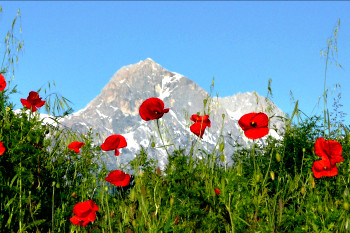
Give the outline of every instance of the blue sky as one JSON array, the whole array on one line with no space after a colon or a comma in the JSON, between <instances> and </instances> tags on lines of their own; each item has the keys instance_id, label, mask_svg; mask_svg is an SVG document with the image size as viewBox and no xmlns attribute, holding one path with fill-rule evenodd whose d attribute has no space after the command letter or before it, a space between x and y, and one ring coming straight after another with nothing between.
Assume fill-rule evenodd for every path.
<instances>
[{"instance_id":1,"label":"blue sky","mask_svg":"<svg viewBox=\"0 0 350 233\"><path fill-rule=\"evenodd\" d=\"M21 12L22 34L17 34L25 43L24 52L19 57L14 83L18 85L19 94L13 96L11 100L21 107L19 99L27 97L29 91L47 86L48 81L55 81L56 87L53 91L57 92L71 100L73 109L77 111L85 107L93 98L97 96L115 72L123 66L136 63L149 57L167 69L182 74L195 82L208 91L213 77L215 77L214 95L230 96L240 92L255 92L266 97L268 80L272 79L273 100L285 113L291 113L294 106L291 101L290 90L299 102L301 110L310 116L316 113L321 113L323 105L317 106L319 98L323 93L325 61L319 52L327 47L326 41L332 34L339 18L341 22L338 37L338 53L337 60L343 67L330 66L328 71L327 86L331 90L336 83L341 84L343 111L350 114L350 13L350 2L286 2L282 1L272 2L243 1L203 2L196 1L186 2L157 1L147 2L140 1L130 2L109 1L105 2L46 2L42 1L32 2L23 1L15 2L0 2L3 9L0 20L1 52L3 52L3 38L19 8ZM332 109L333 96L329 95L329 108Z\"/></svg>"}]
</instances>

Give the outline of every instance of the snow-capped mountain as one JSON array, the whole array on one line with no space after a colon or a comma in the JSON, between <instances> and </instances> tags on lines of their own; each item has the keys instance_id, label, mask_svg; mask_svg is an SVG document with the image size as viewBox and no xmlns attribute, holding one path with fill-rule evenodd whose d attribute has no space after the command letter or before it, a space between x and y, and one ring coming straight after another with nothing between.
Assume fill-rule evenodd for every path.
<instances>
[{"instance_id":1,"label":"snow-capped mountain","mask_svg":"<svg viewBox=\"0 0 350 233\"><path fill-rule=\"evenodd\" d=\"M123 67L116 72L98 96L94 99L83 109L65 118L62 124L84 134L91 127L94 132L100 133L103 139L113 134L123 135L126 139L128 146L120 150L121 154L118 158L118 163L126 163L134 158L136 153L143 147L148 149L148 155L158 159L161 168L167 163L165 148L151 148L151 142L155 142L156 147L162 146L155 121L143 121L139 114L139 108L142 102L151 97L157 97L163 100L166 108L170 108L169 112L162 117L160 127L166 145L173 144L177 147L188 149L192 143L198 139L189 129L191 124L190 117L198 112L203 116L204 105L203 100L208 97L208 93L191 80L177 73L169 71L148 58L136 64ZM222 124L224 124L222 133L225 139L227 161L231 161L231 156L233 149L229 144L239 143L244 144L248 141L243 135L238 123L239 118L246 113L263 111L270 116L283 116L282 111L269 101L254 92L252 93L241 93L229 97L219 98L215 97L208 101L206 108L206 114L208 114L208 106L210 106L210 112L211 128L206 129L202 140L204 148L213 148L219 137ZM278 129L282 128L283 122L275 117L270 120L270 127L274 126ZM116 169L116 158L111 151L109 169ZM270 130L270 134L275 137L279 137L278 132ZM167 150L172 151L175 146L169 146ZM222 114L226 114L223 120Z\"/></svg>"}]
</instances>

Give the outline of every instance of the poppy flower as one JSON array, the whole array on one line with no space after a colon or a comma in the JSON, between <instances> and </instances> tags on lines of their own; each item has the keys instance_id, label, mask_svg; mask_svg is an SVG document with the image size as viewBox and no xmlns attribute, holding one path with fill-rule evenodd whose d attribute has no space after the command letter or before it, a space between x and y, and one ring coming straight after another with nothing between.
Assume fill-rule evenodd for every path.
<instances>
[{"instance_id":1,"label":"poppy flower","mask_svg":"<svg viewBox=\"0 0 350 233\"><path fill-rule=\"evenodd\" d=\"M125 174L123 171L119 170L115 170L115 171L110 172L106 178L105 179L106 181L111 183L116 186L121 186L123 187L128 185L130 181L130 176L129 174Z\"/></svg>"},{"instance_id":2,"label":"poppy flower","mask_svg":"<svg viewBox=\"0 0 350 233\"><path fill-rule=\"evenodd\" d=\"M68 147L70 150L74 150L75 153L79 153L80 152L80 148L85 145L85 143L77 141L75 141L71 143L68 145Z\"/></svg>"},{"instance_id":3,"label":"poppy flower","mask_svg":"<svg viewBox=\"0 0 350 233\"><path fill-rule=\"evenodd\" d=\"M259 112L261 113L249 113L244 115L239 119L238 123L244 132L245 136L249 138L250 139L257 139L263 137L268 134L269 130L268 125L268 121L269 121L268 117L265 113Z\"/></svg>"},{"instance_id":4,"label":"poppy flower","mask_svg":"<svg viewBox=\"0 0 350 233\"><path fill-rule=\"evenodd\" d=\"M45 101L40 100L42 99L37 92L31 91L28 96L27 99L21 99L21 101L22 105L28 109L31 109L32 113L33 112L37 111L37 108L42 107L45 103Z\"/></svg>"},{"instance_id":5,"label":"poppy flower","mask_svg":"<svg viewBox=\"0 0 350 233\"><path fill-rule=\"evenodd\" d=\"M107 137L103 144L101 145L101 149L105 151L115 150L115 156L118 156L119 154L119 148L122 148L127 146L127 143L124 137L120 135L112 135L108 137Z\"/></svg>"},{"instance_id":6,"label":"poppy flower","mask_svg":"<svg viewBox=\"0 0 350 233\"><path fill-rule=\"evenodd\" d=\"M344 159L341 155L342 153L342 147L340 143L336 141L332 140L325 141L327 140L323 139L325 138L319 137L315 143L314 151L315 149L315 154L322 158L321 160L317 161L314 162L312 169L315 177L317 178L324 177L322 176L330 177L334 176L338 174L338 169L337 171L336 163L339 163L345 160Z\"/></svg>"},{"instance_id":7,"label":"poppy flower","mask_svg":"<svg viewBox=\"0 0 350 233\"><path fill-rule=\"evenodd\" d=\"M190 119L195 122L190 128L191 132L192 132L198 136L199 137L203 138L203 136L206 126L211 127L211 123L208 115L200 116L196 114L193 114Z\"/></svg>"},{"instance_id":8,"label":"poppy flower","mask_svg":"<svg viewBox=\"0 0 350 233\"><path fill-rule=\"evenodd\" d=\"M0 76L0 91L2 91L6 88L7 84L3 75L1 73Z\"/></svg>"},{"instance_id":9,"label":"poppy flower","mask_svg":"<svg viewBox=\"0 0 350 233\"><path fill-rule=\"evenodd\" d=\"M3 153L4 155L4 153L6 149L3 145L3 144L0 140L0 157Z\"/></svg>"},{"instance_id":10,"label":"poppy flower","mask_svg":"<svg viewBox=\"0 0 350 233\"><path fill-rule=\"evenodd\" d=\"M165 109L164 108L164 103L161 99L153 97L144 101L141 105L139 109L139 113L142 119L146 121L153 120L161 118L164 114L165 113L169 112L169 108Z\"/></svg>"},{"instance_id":11,"label":"poppy flower","mask_svg":"<svg viewBox=\"0 0 350 233\"><path fill-rule=\"evenodd\" d=\"M90 201L81 202L75 205L73 209L74 216L71 218L70 219L71 222L76 225L81 225L85 227L89 222L97 220L96 219L96 211L100 210L99 209L99 208L92 200L88 200Z\"/></svg>"},{"instance_id":12,"label":"poppy flower","mask_svg":"<svg viewBox=\"0 0 350 233\"><path fill-rule=\"evenodd\" d=\"M215 191L216 194L219 195L220 195L220 190L216 188Z\"/></svg>"}]
</instances>

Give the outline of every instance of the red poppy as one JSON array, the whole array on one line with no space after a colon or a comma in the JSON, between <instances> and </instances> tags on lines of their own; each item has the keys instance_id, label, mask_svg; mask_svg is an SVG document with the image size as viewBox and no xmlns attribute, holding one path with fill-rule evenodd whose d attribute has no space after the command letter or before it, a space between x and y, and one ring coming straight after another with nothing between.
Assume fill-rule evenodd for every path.
<instances>
[{"instance_id":1,"label":"red poppy","mask_svg":"<svg viewBox=\"0 0 350 233\"><path fill-rule=\"evenodd\" d=\"M220 190L216 188L215 191L216 194L219 195L220 195Z\"/></svg>"},{"instance_id":2,"label":"red poppy","mask_svg":"<svg viewBox=\"0 0 350 233\"><path fill-rule=\"evenodd\" d=\"M169 108L165 109L164 108L164 103L161 99L153 97L144 101L141 105L139 109L139 113L142 119L146 121L157 119L161 118L164 114L165 113L169 112Z\"/></svg>"},{"instance_id":3,"label":"red poppy","mask_svg":"<svg viewBox=\"0 0 350 233\"><path fill-rule=\"evenodd\" d=\"M85 227L89 222L97 220L96 219L96 211L100 210L99 209L99 208L92 200L88 200L90 201L81 202L75 205L73 209L73 213L76 215L69 219L73 224L77 225L81 225Z\"/></svg>"},{"instance_id":4,"label":"red poppy","mask_svg":"<svg viewBox=\"0 0 350 233\"><path fill-rule=\"evenodd\" d=\"M34 112L37 111L37 108L42 107L45 103L45 101L40 100L42 99L37 92L31 91L28 96L27 99L21 99L21 101L22 105L28 109L31 109L33 113Z\"/></svg>"},{"instance_id":5,"label":"red poppy","mask_svg":"<svg viewBox=\"0 0 350 233\"><path fill-rule=\"evenodd\" d=\"M79 153L80 152L80 148L85 145L85 143L77 141L75 141L71 143L68 145L68 147L70 150L74 150L75 153Z\"/></svg>"},{"instance_id":6,"label":"red poppy","mask_svg":"<svg viewBox=\"0 0 350 233\"><path fill-rule=\"evenodd\" d=\"M315 154L322 158L321 160L317 161L314 162L312 169L315 177L317 178L324 177L322 176L330 177L334 176L338 174L338 169L337 171L336 163L339 163L345 160L344 159L341 155L342 153L342 147L340 143L336 141L332 140L330 140L326 141L324 138L320 137L321 138L318 138L315 144L314 151L315 149Z\"/></svg>"},{"instance_id":7,"label":"red poppy","mask_svg":"<svg viewBox=\"0 0 350 233\"><path fill-rule=\"evenodd\" d=\"M0 157L3 153L4 155L4 153L6 149L3 145L3 144L0 140Z\"/></svg>"},{"instance_id":8,"label":"red poppy","mask_svg":"<svg viewBox=\"0 0 350 233\"><path fill-rule=\"evenodd\" d=\"M127 143L124 137L120 135L112 135L108 137L107 137L103 144L101 145L101 149L105 151L115 150L115 155L118 156L119 154L119 148L122 148L127 146Z\"/></svg>"},{"instance_id":9,"label":"red poppy","mask_svg":"<svg viewBox=\"0 0 350 233\"><path fill-rule=\"evenodd\" d=\"M268 134L269 130L268 125L268 121L269 121L268 117L265 113L259 112L261 113L251 113L243 115L239 120L238 123L244 132L245 136L251 139L257 139L263 137Z\"/></svg>"},{"instance_id":10,"label":"red poppy","mask_svg":"<svg viewBox=\"0 0 350 233\"><path fill-rule=\"evenodd\" d=\"M123 171L119 170L115 170L115 171L110 172L106 178L105 179L106 181L111 183L116 186L123 186L123 187L128 185L130 181L130 176L129 174L125 174Z\"/></svg>"},{"instance_id":11,"label":"red poppy","mask_svg":"<svg viewBox=\"0 0 350 233\"><path fill-rule=\"evenodd\" d=\"M200 116L196 114L193 114L190 119L195 122L190 128L191 132L192 132L198 136L202 138L206 127L211 127L211 123L208 115Z\"/></svg>"},{"instance_id":12,"label":"red poppy","mask_svg":"<svg viewBox=\"0 0 350 233\"><path fill-rule=\"evenodd\" d=\"M0 76L0 91L2 91L6 88L7 84L3 75L1 73Z\"/></svg>"}]
</instances>

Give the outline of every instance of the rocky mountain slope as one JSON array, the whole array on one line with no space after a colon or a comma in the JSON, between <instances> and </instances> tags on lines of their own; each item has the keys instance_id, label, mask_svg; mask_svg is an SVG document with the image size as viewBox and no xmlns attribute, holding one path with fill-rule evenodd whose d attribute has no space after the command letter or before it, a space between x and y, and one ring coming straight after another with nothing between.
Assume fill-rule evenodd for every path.
<instances>
[{"instance_id":1,"label":"rocky mountain slope","mask_svg":"<svg viewBox=\"0 0 350 233\"><path fill-rule=\"evenodd\" d=\"M139 107L144 100L151 97L157 97L163 100L166 108L171 108L162 118L160 127L166 141L165 144L173 144L177 147L187 148L195 141L201 141L204 148L213 148L219 137L221 128L223 123L223 135L225 139L226 147L225 146L227 160L231 162L231 156L233 149L229 144L233 145L237 143L245 144L249 141L243 135L238 123L239 118L245 113L262 111L270 115L283 116L283 112L272 103L256 93L239 93L230 97L215 97L209 100L206 107L206 114L210 106L211 128L207 128L202 140L198 140L197 136L190 132L189 128L191 124L190 116L199 112L203 115L204 105L203 100L208 98L208 93L191 80L177 73L168 71L149 58L136 64L123 67L116 72L98 96L94 99L83 109L65 118L62 124L84 134L91 126L94 132L100 133L103 139L113 134L124 135L129 146L120 150L121 154L116 162L116 157L110 152L109 169L116 169L116 163L124 164L133 159L142 146L148 149L148 155L159 160L159 165L163 168L167 161L164 148L157 149L150 147L151 142L155 142L156 147L162 146L156 126L154 121L143 121L139 114ZM270 127L282 128L283 122L275 117L270 120ZM271 129L269 134L275 137L279 137L279 133ZM170 152L175 146L168 146ZM259 141L264 143L264 138ZM223 120L222 114L226 114Z\"/></svg>"}]
</instances>

